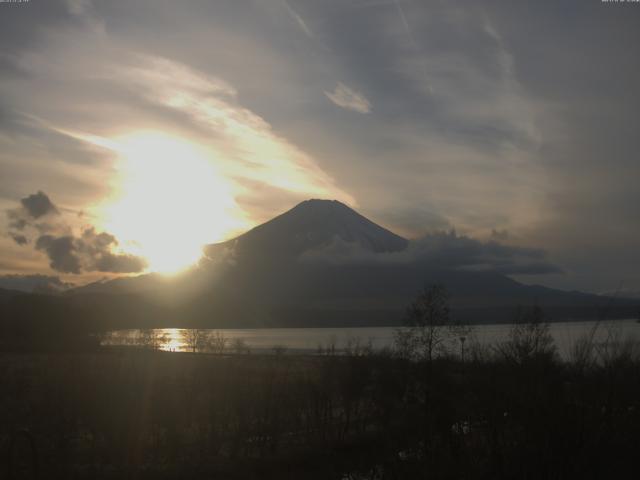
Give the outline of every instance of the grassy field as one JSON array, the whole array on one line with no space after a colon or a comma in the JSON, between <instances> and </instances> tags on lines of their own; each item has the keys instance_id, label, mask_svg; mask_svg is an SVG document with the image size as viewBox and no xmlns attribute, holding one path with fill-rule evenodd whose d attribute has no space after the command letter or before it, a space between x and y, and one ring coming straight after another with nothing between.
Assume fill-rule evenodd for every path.
<instances>
[{"instance_id":1,"label":"grassy field","mask_svg":"<svg viewBox=\"0 0 640 480\"><path fill-rule=\"evenodd\" d=\"M412 361L389 354L298 356L285 354L265 355L213 355L157 352L128 349L75 353L0 353L0 437L3 471L10 478L48 478L108 479L249 478L369 479L438 478L630 478L640 452L640 363L635 348L618 348L610 353L561 364L553 354L516 359L499 350L470 351L466 362L453 358Z\"/></svg>"}]
</instances>

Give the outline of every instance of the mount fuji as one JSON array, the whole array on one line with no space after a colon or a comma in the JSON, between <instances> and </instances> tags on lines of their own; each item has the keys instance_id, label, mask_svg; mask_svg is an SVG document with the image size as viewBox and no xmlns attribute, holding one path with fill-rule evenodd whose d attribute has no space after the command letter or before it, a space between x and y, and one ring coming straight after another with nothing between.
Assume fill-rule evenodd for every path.
<instances>
[{"instance_id":1,"label":"mount fuji","mask_svg":"<svg viewBox=\"0 0 640 480\"><path fill-rule=\"evenodd\" d=\"M409 241L371 221L337 200L321 200L313 199L302 202L286 212L234 239L226 242L207 246L204 251L209 255L215 255L216 251L232 248L238 256L290 258L297 257L306 252L328 246L335 239L358 246L372 252L378 253L402 251L407 248Z\"/></svg>"},{"instance_id":2,"label":"mount fuji","mask_svg":"<svg viewBox=\"0 0 640 480\"><path fill-rule=\"evenodd\" d=\"M432 258L412 256L412 242L378 225L336 200L307 200L278 216L231 240L206 246L199 267L172 280L153 274L96 283L70 291L66 296L75 304L89 306L88 312L99 312L99 323L121 328L142 325L227 327L282 327L392 325L400 322L407 305L424 286L436 283L442 284L449 290L453 315L460 320L478 323L511 321L517 307L537 304L543 308L551 320L598 317L612 300L608 297L522 284L495 270L477 271L434 262ZM616 309L608 309L609 315L628 318L636 313L636 301L616 300Z\"/></svg>"}]
</instances>

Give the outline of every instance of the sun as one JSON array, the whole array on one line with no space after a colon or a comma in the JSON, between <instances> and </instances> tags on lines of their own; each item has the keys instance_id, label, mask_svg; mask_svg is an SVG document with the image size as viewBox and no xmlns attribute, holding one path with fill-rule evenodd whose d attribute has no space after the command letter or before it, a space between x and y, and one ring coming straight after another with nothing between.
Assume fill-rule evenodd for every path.
<instances>
[{"instance_id":1,"label":"sun","mask_svg":"<svg viewBox=\"0 0 640 480\"><path fill-rule=\"evenodd\" d=\"M117 237L123 250L146 258L149 264L149 270L164 273L176 273L197 262L202 254L202 247L206 244L222 240L230 232L243 227L243 218L235 202L232 183L217 171L213 154L202 147L191 142L159 132L139 132L114 139L109 145L118 153L118 172L113 194L101 210L102 226Z\"/></svg>"}]
</instances>

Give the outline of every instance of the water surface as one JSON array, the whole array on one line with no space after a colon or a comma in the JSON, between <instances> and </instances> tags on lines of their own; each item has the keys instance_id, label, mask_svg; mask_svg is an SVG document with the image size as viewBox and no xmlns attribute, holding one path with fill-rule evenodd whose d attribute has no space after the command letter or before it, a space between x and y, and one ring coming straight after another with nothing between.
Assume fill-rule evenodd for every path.
<instances>
[{"instance_id":1,"label":"water surface","mask_svg":"<svg viewBox=\"0 0 640 480\"><path fill-rule=\"evenodd\" d=\"M277 349L298 353L315 353L320 350L333 349L339 354L349 348L361 348L369 346L375 350L393 346L395 327L361 327L359 328L296 328L242 329L211 329L205 331L212 335L218 335L225 339L225 351L233 351L242 348L258 353L270 352ZM573 322L558 322L550 324L550 332L561 356L567 358L573 344L579 339L595 330L594 339L596 343L613 338L619 340L630 338L640 341L640 322L629 320L614 320L598 323L593 321ZM513 324L489 324L473 326L471 334L467 335L466 346L476 342L483 345L490 345L507 340ZM157 329L153 331L157 341L157 348L168 351L192 351L185 337L186 329ZM142 336L141 330L120 330L112 333L103 343L110 345L140 345ZM451 344L451 350L457 350L457 345Z\"/></svg>"}]
</instances>

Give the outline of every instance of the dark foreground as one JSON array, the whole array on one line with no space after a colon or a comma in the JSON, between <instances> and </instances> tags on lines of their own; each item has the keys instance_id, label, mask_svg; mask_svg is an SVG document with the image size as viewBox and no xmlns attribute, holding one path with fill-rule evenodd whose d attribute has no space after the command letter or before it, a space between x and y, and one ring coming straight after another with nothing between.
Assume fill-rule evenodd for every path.
<instances>
[{"instance_id":1,"label":"dark foreground","mask_svg":"<svg viewBox=\"0 0 640 480\"><path fill-rule=\"evenodd\" d=\"M0 478L85 479L177 479L181 478L344 479L484 478L489 479L634 478L640 451L640 362L626 351L610 356L597 365L584 360L567 366L547 356L515 362L495 355L479 355L464 362L452 359L418 363L383 355L297 357L284 354L267 356L249 355L225 356L126 351L88 353L0 353Z\"/></svg>"}]
</instances>

